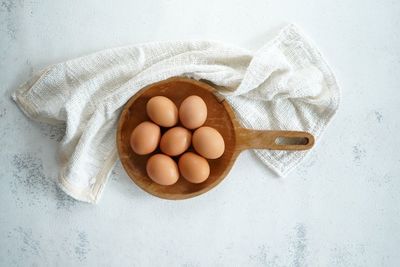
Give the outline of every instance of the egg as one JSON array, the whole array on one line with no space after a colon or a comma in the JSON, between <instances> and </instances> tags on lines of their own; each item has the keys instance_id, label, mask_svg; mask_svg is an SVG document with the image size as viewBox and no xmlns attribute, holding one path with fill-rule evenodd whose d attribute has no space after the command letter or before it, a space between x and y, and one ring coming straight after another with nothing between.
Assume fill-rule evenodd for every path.
<instances>
[{"instance_id":1,"label":"egg","mask_svg":"<svg viewBox=\"0 0 400 267\"><path fill-rule=\"evenodd\" d=\"M171 127L177 124L178 120L178 110L176 106L169 98L162 96L155 96L148 101L146 105L146 110L147 114L151 120L160 126L165 127Z\"/></svg>"},{"instance_id":2,"label":"egg","mask_svg":"<svg viewBox=\"0 0 400 267\"><path fill-rule=\"evenodd\" d=\"M193 134L192 140L193 146L197 153L204 157L208 159L215 159L220 157L224 154L225 146L224 140L222 136L216 129L210 127L204 126L206 127L201 127L196 130Z\"/></svg>"},{"instance_id":3,"label":"egg","mask_svg":"<svg viewBox=\"0 0 400 267\"><path fill-rule=\"evenodd\" d=\"M149 177L156 183L162 185L171 185L177 182L179 176L179 172L178 167L175 161L170 157L166 155L162 154L156 154L151 157L147 160L146 170Z\"/></svg>"},{"instance_id":4,"label":"egg","mask_svg":"<svg viewBox=\"0 0 400 267\"><path fill-rule=\"evenodd\" d=\"M206 104L202 98L195 95L193 95L186 98L181 104L179 110L179 118L183 126L189 129L195 129L203 125L207 118L207 108Z\"/></svg>"},{"instance_id":5,"label":"egg","mask_svg":"<svg viewBox=\"0 0 400 267\"><path fill-rule=\"evenodd\" d=\"M206 159L194 153L190 152L185 152L180 158L178 163L180 172L183 177L187 180L192 183L201 183L205 181L209 177L210 173L210 167Z\"/></svg>"},{"instance_id":6,"label":"egg","mask_svg":"<svg viewBox=\"0 0 400 267\"><path fill-rule=\"evenodd\" d=\"M152 122L146 121L139 124L132 132L130 138L130 145L132 149L136 154L143 155L148 154L154 151L157 147L159 143L161 135L160 127Z\"/></svg>"},{"instance_id":7,"label":"egg","mask_svg":"<svg viewBox=\"0 0 400 267\"><path fill-rule=\"evenodd\" d=\"M160 144L160 148L162 152L170 156L176 156L181 154L187 150L191 144L191 139L192 135L190 131L182 127L174 127L165 132L161 138Z\"/></svg>"}]
</instances>

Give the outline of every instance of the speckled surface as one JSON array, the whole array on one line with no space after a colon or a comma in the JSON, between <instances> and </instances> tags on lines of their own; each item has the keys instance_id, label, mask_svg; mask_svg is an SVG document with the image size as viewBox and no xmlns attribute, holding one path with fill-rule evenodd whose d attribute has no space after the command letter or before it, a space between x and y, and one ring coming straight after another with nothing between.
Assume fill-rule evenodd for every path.
<instances>
[{"instance_id":1,"label":"speckled surface","mask_svg":"<svg viewBox=\"0 0 400 267\"><path fill-rule=\"evenodd\" d=\"M400 266L400 260L400 123L399 119L400 109L400 1L252 1L251 5L244 1L102 1L0 0L0 266ZM256 50L288 22L295 22L309 34L327 57L338 77L343 97L340 110L321 140L300 167L285 178L277 178L250 153L242 153L225 182L207 194L187 201L166 201L147 195L132 183L118 164L112 174L102 199L96 206L74 201L56 187L57 167L57 145L63 134L63 128L29 121L10 99L10 91L46 65L110 47L154 40L201 38L218 39Z\"/></svg>"}]
</instances>

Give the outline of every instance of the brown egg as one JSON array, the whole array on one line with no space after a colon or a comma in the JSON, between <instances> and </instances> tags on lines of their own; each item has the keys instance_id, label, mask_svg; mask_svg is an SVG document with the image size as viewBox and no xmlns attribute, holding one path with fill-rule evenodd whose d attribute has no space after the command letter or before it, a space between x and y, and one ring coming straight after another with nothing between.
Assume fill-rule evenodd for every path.
<instances>
[{"instance_id":1,"label":"brown egg","mask_svg":"<svg viewBox=\"0 0 400 267\"><path fill-rule=\"evenodd\" d=\"M150 99L147 103L146 108L147 114L151 120L160 126L165 127L171 127L175 125L178 121L178 110L176 106L169 98L162 96L155 96Z\"/></svg>"},{"instance_id":2,"label":"brown egg","mask_svg":"<svg viewBox=\"0 0 400 267\"><path fill-rule=\"evenodd\" d=\"M130 138L130 144L132 149L136 154L143 155L148 154L154 151L157 147L159 143L161 134L160 127L152 122L146 121L139 124L132 132Z\"/></svg>"},{"instance_id":3,"label":"brown egg","mask_svg":"<svg viewBox=\"0 0 400 267\"><path fill-rule=\"evenodd\" d=\"M220 157L223 155L225 148L224 139L218 131L213 128L205 126L198 129L193 133L192 141L194 149L202 156L208 159L215 159Z\"/></svg>"},{"instance_id":4,"label":"brown egg","mask_svg":"<svg viewBox=\"0 0 400 267\"><path fill-rule=\"evenodd\" d=\"M162 154L156 154L151 157L147 160L146 170L149 177L156 183L163 185L171 185L177 182L179 176L179 172L178 167L175 161L170 157L166 155Z\"/></svg>"},{"instance_id":5,"label":"brown egg","mask_svg":"<svg viewBox=\"0 0 400 267\"><path fill-rule=\"evenodd\" d=\"M207 118L207 108L206 104L200 96L193 95L186 98L181 104L179 110L179 118L181 122L186 128L191 129L195 129L203 125Z\"/></svg>"},{"instance_id":6,"label":"brown egg","mask_svg":"<svg viewBox=\"0 0 400 267\"><path fill-rule=\"evenodd\" d=\"M183 177L187 180L192 183L201 183L205 181L209 177L210 171L210 167L206 159L194 153L190 152L185 152L180 158L178 163L180 172Z\"/></svg>"},{"instance_id":7,"label":"brown egg","mask_svg":"<svg viewBox=\"0 0 400 267\"><path fill-rule=\"evenodd\" d=\"M166 132L164 134L161 138L160 144L160 148L162 152L170 156L176 156L181 154L186 151L189 147L191 143L191 137L192 135L190 131L182 127L175 127L170 129Z\"/></svg>"}]
</instances>

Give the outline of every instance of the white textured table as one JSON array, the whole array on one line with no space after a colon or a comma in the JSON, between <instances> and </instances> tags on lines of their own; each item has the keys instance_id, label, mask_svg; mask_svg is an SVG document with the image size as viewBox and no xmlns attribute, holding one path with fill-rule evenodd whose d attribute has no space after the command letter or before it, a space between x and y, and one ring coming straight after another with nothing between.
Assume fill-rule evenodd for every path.
<instances>
[{"instance_id":1,"label":"white textured table","mask_svg":"<svg viewBox=\"0 0 400 267\"><path fill-rule=\"evenodd\" d=\"M201 1L50 1L1 0L0 8L0 266L280 266L400 266L400 137L400 1L250 1ZM317 146L299 168L285 178L277 178L248 151L241 155L229 175L220 186L205 195L186 201L164 201L151 196L138 189L127 177L119 164L113 172L100 203L95 206L74 201L56 188L57 166L56 157L57 143L62 137L63 129L29 121L9 98L10 92L34 72L47 65L110 47L156 40L198 38L222 40L253 49L259 48L288 22L297 23L315 41L332 65L342 88L342 103L338 113Z\"/></svg>"}]
</instances>

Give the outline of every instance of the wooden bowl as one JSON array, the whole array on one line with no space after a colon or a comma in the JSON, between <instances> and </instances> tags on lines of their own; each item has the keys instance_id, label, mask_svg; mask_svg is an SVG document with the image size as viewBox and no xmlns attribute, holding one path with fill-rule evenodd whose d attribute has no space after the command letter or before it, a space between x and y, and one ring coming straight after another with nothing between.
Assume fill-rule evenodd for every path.
<instances>
[{"instance_id":1,"label":"wooden bowl","mask_svg":"<svg viewBox=\"0 0 400 267\"><path fill-rule=\"evenodd\" d=\"M117 146L120 159L125 170L134 183L147 192L160 198L176 200L190 198L205 193L221 182L228 173L240 152L246 149L252 149L303 150L311 148L315 142L312 135L306 132L290 131L265 131L246 129L241 127L228 103L221 97L212 86L206 83L186 78L171 78L166 80L149 85L139 91L128 101L120 115L117 132ZM160 153L159 149L149 155L136 155L130 147L130 136L133 129L143 121L150 120L146 113L146 104L152 96L165 96L172 100L178 108L183 100L190 95L198 95L206 102L208 110L208 115L205 125L215 128L223 136L225 143L225 152L220 158L208 161L210 165L210 176L205 182L198 184L190 183L181 176L176 184L168 186L159 185L151 180L146 173L146 163L149 157L156 153ZM276 142L280 139L287 141L283 143Z\"/></svg>"}]
</instances>

